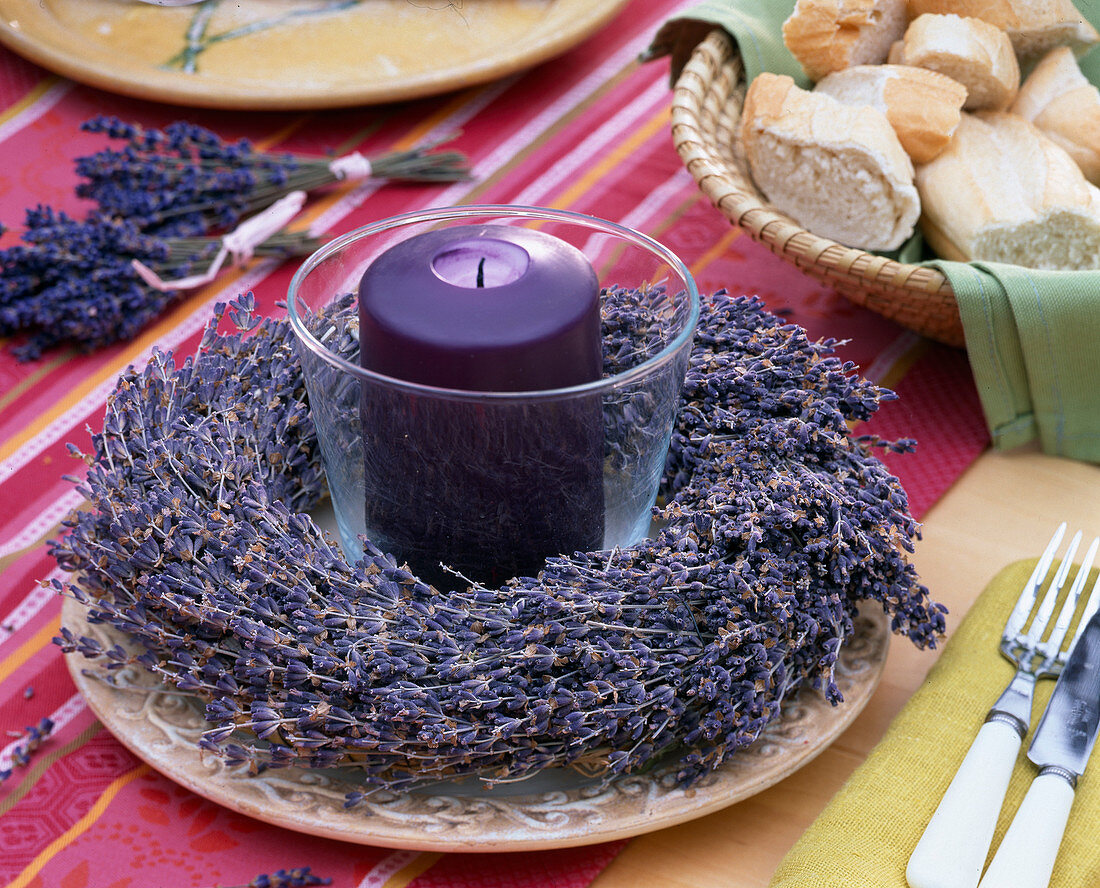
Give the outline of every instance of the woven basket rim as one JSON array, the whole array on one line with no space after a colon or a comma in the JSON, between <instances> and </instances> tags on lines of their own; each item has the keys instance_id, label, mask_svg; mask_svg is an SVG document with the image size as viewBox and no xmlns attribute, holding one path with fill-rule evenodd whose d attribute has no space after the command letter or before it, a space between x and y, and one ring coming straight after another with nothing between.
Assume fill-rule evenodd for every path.
<instances>
[{"instance_id":1,"label":"woven basket rim","mask_svg":"<svg viewBox=\"0 0 1100 888\"><path fill-rule=\"evenodd\" d=\"M964 342L954 291L944 274L934 266L910 264L848 246L815 234L767 203L753 182L736 136L745 90L744 69L734 41L724 30L714 29L695 48L674 84L671 124L674 146L700 189L728 220L810 275L829 284L848 299L934 339L960 347Z\"/></svg>"}]
</instances>

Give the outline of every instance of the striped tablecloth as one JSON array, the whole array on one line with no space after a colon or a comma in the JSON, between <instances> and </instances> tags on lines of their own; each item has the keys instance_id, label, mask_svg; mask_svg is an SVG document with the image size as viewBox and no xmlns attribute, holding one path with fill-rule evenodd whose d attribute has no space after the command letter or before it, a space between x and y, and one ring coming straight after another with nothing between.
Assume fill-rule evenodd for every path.
<instances>
[{"instance_id":1,"label":"striped tablecloth","mask_svg":"<svg viewBox=\"0 0 1100 888\"><path fill-rule=\"evenodd\" d=\"M485 86L399 105L309 113L238 113L190 110L123 98L63 80L0 49L0 219L11 228L0 245L15 244L25 208L43 203L81 215L85 209L74 196L73 158L101 148L102 138L78 132L79 123L101 112L154 127L185 117L230 138L248 137L261 146L319 154L331 150L379 153L461 129L455 146L470 156L474 181L434 187L368 183L329 192L307 207L315 228L333 234L403 211L461 203L513 203L565 208L618 221L654 236L685 257L705 292L721 288L762 297L768 306L818 336L848 340L841 353L901 395L874 419L873 430L886 437L914 437L920 442L916 454L891 459L919 517L988 443L965 354L925 341L845 301L731 227L702 197L670 146L668 64L635 61L664 17L688 4L679 0L635 0L610 26L557 60ZM202 886L246 884L259 873L307 865L339 886L580 886L589 884L617 853L618 845L519 854L439 855L354 846L303 836L229 812L171 783L127 752L88 712L52 639L58 630L60 601L40 583L60 574L45 545L81 498L61 476L82 468L66 451L68 441L85 448L120 370L145 360L153 347L191 353L214 304L251 288L262 311L277 312L294 266L262 263L226 275L177 304L133 341L87 356L61 348L32 363L18 363L0 343L0 731L0 769L10 765L20 731L48 716L56 727L47 742L0 787L0 883L24 886Z\"/></svg>"}]
</instances>

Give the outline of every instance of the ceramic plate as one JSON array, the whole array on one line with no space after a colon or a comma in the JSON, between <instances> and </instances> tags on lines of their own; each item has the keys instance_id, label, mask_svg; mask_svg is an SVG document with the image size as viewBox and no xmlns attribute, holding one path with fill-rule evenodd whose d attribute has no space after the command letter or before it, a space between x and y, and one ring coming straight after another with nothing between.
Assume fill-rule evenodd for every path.
<instances>
[{"instance_id":1,"label":"ceramic plate","mask_svg":"<svg viewBox=\"0 0 1100 888\"><path fill-rule=\"evenodd\" d=\"M209 0L189 7L159 7L131 0L0 0L0 40L14 51L51 70L87 84L128 95L192 106L246 109L293 109L335 107L410 99L485 82L549 59L584 39L611 19L630 0L239 0Z\"/></svg>"},{"instance_id":2,"label":"ceramic plate","mask_svg":"<svg viewBox=\"0 0 1100 888\"><path fill-rule=\"evenodd\" d=\"M198 750L196 743L205 725L196 700L165 691L143 670L124 670L119 679L141 686L139 690L113 688L82 673L87 661L78 654L67 655L70 672L97 717L132 752L173 781L214 802L251 817L300 832L355 843L416 850L453 851L515 851L591 844L637 835L703 816L760 792L806 764L833 742L867 704L881 676L889 643L888 622L880 606L865 608L841 657L836 676L846 702L833 708L815 690L805 689L784 706L783 715L756 743L732 757L723 767L686 790L675 786L674 763L648 774L620 778L607 785L595 784L566 769L541 775L536 779L487 791L466 780L415 793L378 793L354 808L344 809L345 794L360 787L353 768L330 770L286 769L251 777ZM83 606L66 599L62 622L78 633L116 642L123 638L104 626L85 623Z\"/></svg>"}]
</instances>

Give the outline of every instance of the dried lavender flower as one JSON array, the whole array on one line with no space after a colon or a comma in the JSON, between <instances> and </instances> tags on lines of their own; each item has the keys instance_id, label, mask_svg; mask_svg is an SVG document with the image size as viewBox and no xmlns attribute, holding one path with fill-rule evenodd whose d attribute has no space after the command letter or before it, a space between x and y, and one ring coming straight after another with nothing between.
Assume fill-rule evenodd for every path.
<instances>
[{"instance_id":1,"label":"dried lavender flower","mask_svg":"<svg viewBox=\"0 0 1100 888\"><path fill-rule=\"evenodd\" d=\"M76 172L84 179L77 187L77 195L94 200L104 214L127 219L143 231L167 237L195 236L233 227L239 220L268 206L291 191L311 191L369 171L371 178L438 183L470 178L465 156L455 151L433 152L441 141L369 158L352 154L352 161L257 151L247 139L228 143L211 131L184 121L171 123L162 130L148 129L103 115L86 122L81 128L124 143L120 148L108 148L76 160Z\"/></svg>"},{"instance_id":2,"label":"dried lavender flower","mask_svg":"<svg viewBox=\"0 0 1100 888\"><path fill-rule=\"evenodd\" d=\"M31 757L50 736L54 727L53 721L47 717L43 717L37 725L26 727L18 742L13 749L12 756L12 765L20 767L28 766ZM12 774L12 768L0 769L0 782L6 781Z\"/></svg>"},{"instance_id":3,"label":"dried lavender flower","mask_svg":"<svg viewBox=\"0 0 1100 888\"><path fill-rule=\"evenodd\" d=\"M287 870L281 869L269 874L259 874L246 884L234 886L226 886L226 888L306 888L310 886L327 885L331 884L332 879L320 877L312 873L310 867L300 867Z\"/></svg>"},{"instance_id":4,"label":"dried lavender flower","mask_svg":"<svg viewBox=\"0 0 1100 888\"><path fill-rule=\"evenodd\" d=\"M659 534L633 547L547 558L537 577L514 578L498 588L457 582L434 589L367 540L364 557L352 565L306 513L325 493L317 442L288 323L255 319L250 296L228 308L242 332L218 335L219 307L197 354L177 365L173 355L156 352L145 368L126 372L108 402L102 433L95 435L82 488L92 507L66 519L67 533L51 550L71 578L54 586L86 606L89 621L108 623L129 637L130 650L63 630L57 643L112 670L136 663L206 703L203 748L252 773L288 766L358 765L368 789L348 797L351 806L377 786L400 790L458 775L476 775L489 782L520 780L547 767L575 765L606 777L639 771L671 752L687 785L757 738L796 689L810 685L839 702L834 669L860 601L875 600L891 615L893 628L919 645L934 645L944 627L944 608L931 602L907 557L917 532L902 487L873 454L874 440L850 437L847 422L869 418L890 393L858 377L822 343L767 313L758 301L717 294L705 300L667 464ZM604 293L606 371L614 373L653 347L646 291L616 290ZM341 301L333 323L352 318Z\"/></svg>"}]
</instances>

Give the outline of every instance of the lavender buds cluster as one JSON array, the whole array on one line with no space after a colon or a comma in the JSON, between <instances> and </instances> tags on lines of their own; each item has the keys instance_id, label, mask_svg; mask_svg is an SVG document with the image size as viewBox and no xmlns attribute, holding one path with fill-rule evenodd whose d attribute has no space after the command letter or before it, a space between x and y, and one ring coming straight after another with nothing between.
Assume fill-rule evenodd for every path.
<instances>
[{"instance_id":1,"label":"lavender buds cluster","mask_svg":"<svg viewBox=\"0 0 1100 888\"><path fill-rule=\"evenodd\" d=\"M36 360L44 350L69 341L85 351L133 338L146 324L180 296L178 291L159 292L143 282L131 264L136 258L166 279L176 279L208 265L220 246L220 239L212 237L162 237L143 233L134 222L93 211L83 222L44 205L27 211L22 242L0 251L0 336L25 336L12 352L21 360ZM319 243L309 235L281 233L267 240L256 251L256 255L285 256L311 252Z\"/></svg>"},{"instance_id":2,"label":"lavender buds cluster","mask_svg":"<svg viewBox=\"0 0 1100 888\"><path fill-rule=\"evenodd\" d=\"M85 123L82 128L125 143L119 148L108 148L76 160L76 170L83 180L77 187L77 195L94 200L103 213L128 219L144 231L170 237L194 236L231 228L243 218L265 208L292 191L310 191L337 183L348 174L333 159L257 151L247 139L228 143L209 130L188 122L174 122L162 130L145 128L109 117L98 117ZM433 152L438 141L409 150L393 152L368 159L371 178L437 183L469 178L466 156L454 151Z\"/></svg>"},{"instance_id":3,"label":"lavender buds cluster","mask_svg":"<svg viewBox=\"0 0 1100 888\"><path fill-rule=\"evenodd\" d=\"M54 727L53 721L47 717L43 717L37 725L27 727L12 750L12 766L25 767L30 763L31 757L50 736ZM12 768L2 768L0 772L0 783L10 778L12 774Z\"/></svg>"},{"instance_id":4,"label":"lavender buds cluster","mask_svg":"<svg viewBox=\"0 0 1100 888\"><path fill-rule=\"evenodd\" d=\"M474 583L434 589L368 542L363 559L350 565L306 513L325 493L317 443L287 323L253 318L247 296L229 308L242 332L219 336L215 315L198 354L180 363L167 353L120 377L80 483L92 507L71 516L53 555L73 576L56 587L86 605L88 618L122 630L132 647L108 646L64 628L59 643L114 670L137 664L206 702L204 748L256 774L267 768L357 764L367 785L399 790L458 775L476 775L489 782L519 780L548 767L573 765L607 777L641 770L674 752L679 779L687 785L757 738L796 689L809 685L840 701L833 670L860 601L877 600L914 644L933 645L944 628L943 609L930 601L906 556L916 532L904 492L872 452L873 441L849 437L847 421L866 419L891 394L856 376L822 344L765 312L759 302L718 294L705 301L667 467L659 533L634 547L548 558L537 578L515 578L497 588ZM646 341L646 303L634 290L605 293L605 354L630 356L629 331Z\"/></svg>"},{"instance_id":5,"label":"lavender buds cluster","mask_svg":"<svg viewBox=\"0 0 1100 888\"><path fill-rule=\"evenodd\" d=\"M255 877L245 885L235 886L235 888L308 888L312 886L327 885L331 884L331 879L317 876L313 874L310 867L300 867L287 870L281 869L269 874L261 874Z\"/></svg>"}]
</instances>

